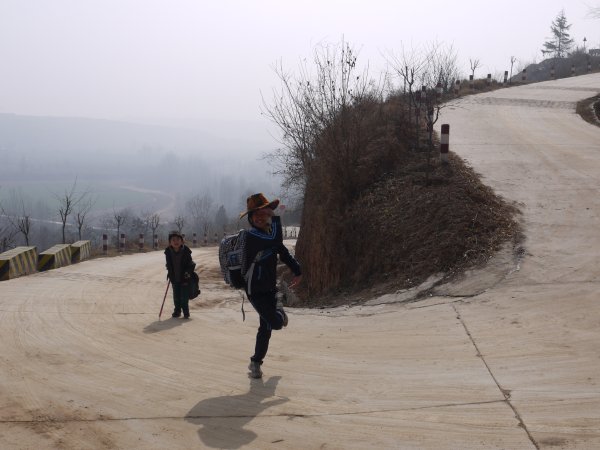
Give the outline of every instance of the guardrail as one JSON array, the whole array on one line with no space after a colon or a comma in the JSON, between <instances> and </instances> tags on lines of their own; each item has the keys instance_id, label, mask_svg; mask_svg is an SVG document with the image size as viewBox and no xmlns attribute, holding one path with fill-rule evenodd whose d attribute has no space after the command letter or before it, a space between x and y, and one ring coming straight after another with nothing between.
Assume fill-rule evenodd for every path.
<instances>
[{"instance_id":1,"label":"guardrail","mask_svg":"<svg viewBox=\"0 0 600 450\"><path fill-rule=\"evenodd\" d=\"M0 254L0 281L4 281L38 272L49 270L80 262L91 257L92 249L90 240L83 240L70 244L62 244L56 245L43 252L38 254L36 246L23 246L12 249Z\"/></svg>"}]
</instances>

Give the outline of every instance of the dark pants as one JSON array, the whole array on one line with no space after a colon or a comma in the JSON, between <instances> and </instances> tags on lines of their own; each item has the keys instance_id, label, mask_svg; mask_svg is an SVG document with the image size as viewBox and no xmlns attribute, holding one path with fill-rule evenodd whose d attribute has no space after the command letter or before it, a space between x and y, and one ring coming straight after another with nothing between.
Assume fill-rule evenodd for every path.
<instances>
[{"instance_id":1,"label":"dark pants","mask_svg":"<svg viewBox=\"0 0 600 450\"><path fill-rule=\"evenodd\" d=\"M173 296L174 306L175 308L174 313L179 314L182 310L185 315L189 315L189 301L190 293L189 284L184 284L177 282L172 282Z\"/></svg>"},{"instance_id":2,"label":"dark pants","mask_svg":"<svg viewBox=\"0 0 600 450\"><path fill-rule=\"evenodd\" d=\"M267 353L272 330L280 330L283 326L283 317L276 309L276 292L269 292L267 293L253 293L249 298L250 302L259 315L260 319L260 325L256 337L255 352L250 360L262 363Z\"/></svg>"}]
</instances>

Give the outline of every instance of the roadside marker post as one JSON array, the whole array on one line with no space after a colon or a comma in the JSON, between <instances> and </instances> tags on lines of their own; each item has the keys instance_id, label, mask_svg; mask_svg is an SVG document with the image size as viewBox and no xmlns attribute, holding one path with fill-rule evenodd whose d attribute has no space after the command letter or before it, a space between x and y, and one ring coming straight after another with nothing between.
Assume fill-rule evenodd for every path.
<instances>
[{"instance_id":1,"label":"roadside marker post","mask_svg":"<svg viewBox=\"0 0 600 450\"><path fill-rule=\"evenodd\" d=\"M440 150L440 157L442 164L448 164L449 140L449 134L450 124L442 124L441 127Z\"/></svg>"},{"instance_id":2,"label":"roadside marker post","mask_svg":"<svg viewBox=\"0 0 600 450\"><path fill-rule=\"evenodd\" d=\"M107 255L108 251L108 238L107 234L103 234L103 251L104 255Z\"/></svg>"}]
</instances>

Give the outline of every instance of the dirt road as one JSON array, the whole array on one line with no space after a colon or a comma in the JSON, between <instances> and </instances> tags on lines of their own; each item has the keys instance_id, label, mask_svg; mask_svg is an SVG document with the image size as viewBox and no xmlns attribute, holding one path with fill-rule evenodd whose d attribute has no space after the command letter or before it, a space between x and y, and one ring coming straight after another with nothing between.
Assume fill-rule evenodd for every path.
<instances>
[{"instance_id":1,"label":"dirt road","mask_svg":"<svg viewBox=\"0 0 600 450\"><path fill-rule=\"evenodd\" d=\"M97 260L0 283L0 449L188 449L192 448L315 449L466 449L600 448L600 194L600 131L574 115L574 102L600 91L600 74L498 91L463 99L446 108L441 122L451 124L450 148L468 160L500 194L521 204L526 237L524 257L505 278L491 283L485 275L451 287L452 296L436 296L420 302L327 310L290 310L290 327L274 334L262 381L248 380L246 370L258 321L252 311L242 323L239 294L224 288L217 272L216 249L196 249L193 256L201 266L202 297L192 305L190 321L157 316L166 282L162 252Z\"/></svg>"}]
</instances>

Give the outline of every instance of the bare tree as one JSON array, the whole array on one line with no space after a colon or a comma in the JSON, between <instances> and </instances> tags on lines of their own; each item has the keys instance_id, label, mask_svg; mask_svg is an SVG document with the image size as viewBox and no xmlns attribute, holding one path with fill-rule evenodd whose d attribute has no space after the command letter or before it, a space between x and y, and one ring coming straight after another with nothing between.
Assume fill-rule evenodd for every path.
<instances>
[{"instance_id":1,"label":"bare tree","mask_svg":"<svg viewBox=\"0 0 600 450\"><path fill-rule=\"evenodd\" d=\"M208 194L200 195L201 194L196 194L186 202L186 209L192 217L193 222L192 226L201 228L208 232L208 228L210 227L210 214L212 209L213 203L212 197Z\"/></svg>"},{"instance_id":2,"label":"bare tree","mask_svg":"<svg viewBox=\"0 0 600 450\"><path fill-rule=\"evenodd\" d=\"M17 232L11 228L1 225L0 226L0 254L14 247L14 240L16 236Z\"/></svg>"},{"instance_id":3,"label":"bare tree","mask_svg":"<svg viewBox=\"0 0 600 450\"><path fill-rule=\"evenodd\" d=\"M457 55L453 47L435 42L426 46L408 51L403 46L401 56L390 55L389 64L400 78L403 85L402 92L407 99L409 120L416 125L415 141L413 147L417 150L420 146L420 127L421 119L424 115L430 129L433 120L437 121L441 106L439 97L435 91L441 88L443 92L448 92L455 80L460 78L457 61ZM434 115L430 114L433 107Z\"/></svg>"},{"instance_id":4,"label":"bare tree","mask_svg":"<svg viewBox=\"0 0 600 450\"><path fill-rule=\"evenodd\" d=\"M440 86L444 92L448 92L451 89L453 81L460 77L457 60L457 53L451 44L449 47L439 43L432 43L426 50L426 58L427 64L426 69L423 74L423 84L432 88Z\"/></svg>"},{"instance_id":5,"label":"bare tree","mask_svg":"<svg viewBox=\"0 0 600 450\"><path fill-rule=\"evenodd\" d=\"M476 69L480 67L481 64L479 59L474 59L470 58L469 61L470 63L471 75L474 81L475 77L475 73Z\"/></svg>"},{"instance_id":6,"label":"bare tree","mask_svg":"<svg viewBox=\"0 0 600 450\"><path fill-rule=\"evenodd\" d=\"M2 253L13 247L15 245L14 241L16 236L19 233L9 220L8 216L4 210L0 202L0 253Z\"/></svg>"},{"instance_id":7,"label":"bare tree","mask_svg":"<svg viewBox=\"0 0 600 450\"><path fill-rule=\"evenodd\" d=\"M149 226L152 231L153 235L155 235L160 225L160 216L158 213L155 213L151 214L148 220Z\"/></svg>"},{"instance_id":8,"label":"bare tree","mask_svg":"<svg viewBox=\"0 0 600 450\"><path fill-rule=\"evenodd\" d=\"M6 219L15 231L15 235L20 233L23 237L26 246L30 246L30 237L32 229L31 206L29 201L26 202L24 195L21 191L12 190L10 196L9 205L9 210L8 212L0 202L0 212Z\"/></svg>"},{"instance_id":9,"label":"bare tree","mask_svg":"<svg viewBox=\"0 0 600 450\"><path fill-rule=\"evenodd\" d=\"M160 215L157 213L152 213L148 218L148 222L149 226L152 231L152 240L153 238L152 245L154 249L155 244L154 237L157 233L157 231L160 225Z\"/></svg>"},{"instance_id":10,"label":"bare tree","mask_svg":"<svg viewBox=\"0 0 600 450\"><path fill-rule=\"evenodd\" d=\"M409 120L415 123L417 128L419 127L420 111L422 105L421 88L424 78L423 73L427 71L428 58L421 49L406 50L402 44L401 56L397 56L392 53L389 57L389 62L396 75L400 77L402 84L402 93L408 98L407 107ZM418 135L416 141L414 147L418 147Z\"/></svg>"},{"instance_id":11,"label":"bare tree","mask_svg":"<svg viewBox=\"0 0 600 450\"><path fill-rule=\"evenodd\" d=\"M177 230L179 233L183 233L183 231L185 224L186 221L184 216L183 215L179 215L174 219L174 223L177 228Z\"/></svg>"},{"instance_id":12,"label":"bare tree","mask_svg":"<svg viewBox=\"0 0 600 450\"><path fill-rule=\"evenodd\" d=\"M76 208L75 213L75 219L77 227L78 233L78 240L82 240L82 233L86 223L86 218L87 218L95 203L95 199L88 198L86 199L81 199Z\"/></svg>"},{"instance_id":13,"label":"bare tree","mask_svg":"<svg viewBox=\"0 0 600 450\"><path fill-rule=\"evenodd\" d=\"M77 193L77 179L76 177L70 189L65 189L63 193L54 195L58 202L58 211L62 225L62 243L66 244L66 227L68 219L80 202L88 195L87 190L81 193Z\"/></svg>"},{"instance_id":14,"label":"bare tree","mask_svg":"<svg viewBox=\"0 0 600 450\"><path fill-rule=\"evenodd\" d=\"M120 237L122 228L126 223L129 217L129 212L125 209L121 209L123 210L117 211L113 210L113 216L112 218L113 224L116 228L117 234L117 248L119 248Z\"/></svg>"},{"instance_id":15,"label":"bare tree","mask_svg":"<svg viewBox=\"0 0 600 450\"><path fill-rule=\"evenodd\" d=\"M343 41L338 45L322 45L316 48L312 63L314 73L305 59L300 65L298 76L289 75L279 63L274 69L282 84L281 92L275 92L273 102L269 105L263 100L263 113L277 125L282 133L281 141L283 148L268 156L276 169L276 173L282 175L284 187L297 189L303 191L313 163L317 158L318 150L328 148L327 157L336 157L339 162L340 178L343 184L347 184L348 192L354 192L351 172L357 169L356 161L360 154L359 146L347 144L352 141L359 142L358 136L350 137L352 133L357 133L361 130L356 121L362 120L362 116L354 114L358 105L372 99L379 94L368 78L368 68L360 72L357 66L357 54L351 46Z\"/></svg>"}]
</instances>

